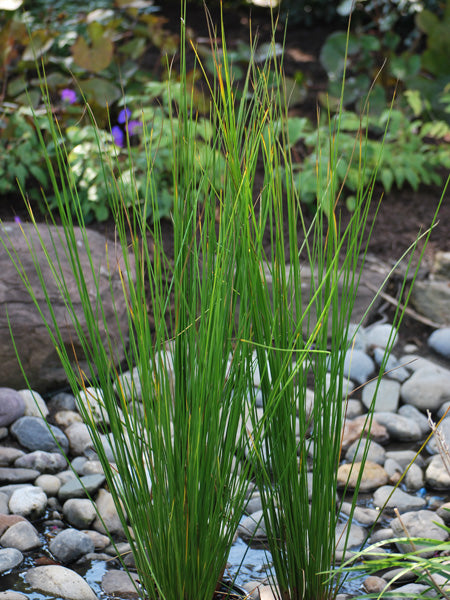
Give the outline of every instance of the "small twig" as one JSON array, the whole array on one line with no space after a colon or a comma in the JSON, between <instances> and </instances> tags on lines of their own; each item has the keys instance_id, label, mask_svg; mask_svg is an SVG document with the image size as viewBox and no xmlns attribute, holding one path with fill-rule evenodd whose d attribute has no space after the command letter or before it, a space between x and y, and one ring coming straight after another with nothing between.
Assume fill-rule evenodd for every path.
<instances>
[{"instance_id":1,"label":"small twig","mask_svg":"<svg viewBox=\"0 0 450 600\"><path fill-rule=\"evenodd\" d=\"M365 283L366 287L371 291L379 294L379 296L394 306L398 306L402 310L409 316L414 319L426 325L435 328L439 328L443 325L438 323L421 315L417 312L409 307L406 307L395 298L392 296L382 291L380 291L374 286L368 283Z\"/></svg>"}]
</instances>

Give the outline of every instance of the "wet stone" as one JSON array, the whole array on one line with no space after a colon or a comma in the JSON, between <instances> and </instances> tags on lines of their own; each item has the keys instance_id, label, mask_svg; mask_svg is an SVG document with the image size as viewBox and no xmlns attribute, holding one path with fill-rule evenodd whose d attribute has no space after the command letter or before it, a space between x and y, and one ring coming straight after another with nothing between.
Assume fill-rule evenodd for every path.
<instances>
[{"instance_id":1,"label":"wet stone","mask_svg":"<svg viewBox=\"0 0 450 600\"><path fill-rule=\"evenodd\" d=\"M98 600L93 591L84 579L79 575L70 569L60 566L51 565L36 567L28 570L25 576L25 580L32 588L44 593L61 598L65 600Z\"/></svg>"},{"instance_id":2,"label":"wet stone","mask_svg":"<svg viewBox=\"0 0 450 600\"><path fill-rule=\"evenodd\" d=\"M131 573L129 576L125 571L117 570L109 570L103 577L101 583L101 587L106 594L114 596L118 596L121 598L137 598L139 594L138 575Z\"/></svg>"},{"instance_id":3,"label":"wet stone","mask_svg":"<svg viewBox=\"0 0 450 600\"><path fill-rule=\"evenodd\" d=\"M0 573L8 571L19 565L24 559L22 552L14 548L2 548L0 551Z\"/></svg>"}]
</instances>

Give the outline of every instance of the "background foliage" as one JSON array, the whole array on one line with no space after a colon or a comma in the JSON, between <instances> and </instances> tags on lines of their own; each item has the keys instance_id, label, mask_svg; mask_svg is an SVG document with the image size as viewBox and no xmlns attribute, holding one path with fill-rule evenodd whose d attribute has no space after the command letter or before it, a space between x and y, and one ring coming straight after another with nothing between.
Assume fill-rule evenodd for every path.
<instances>
[{"instance_id":1,"label":"background foliage","mask_svg":"<svg viewBox=\"0 0 450 600\"><path fill-rule=\"evenodd\" d=\"M109 219L110 214L101 182L102 176L92 129L85 113L85 101L90 104L97 126L105 132L101 137L104 153L114 148L125 180L130 176L125 164L132 157L138 202L145 197L147 184L145 174L146 154L150 142L160 217L169 215L173 200L170 107L165 82L170 76L173 84L178 79L177 62L178 37L157 5L137 0L97 0L93 9L91 2L0 0L0 194L9 198L16 194L17 183L44 212L55 207L29 106L42 115L42 98L34 61L43 61L52 102L61 126L61 137L71 149L70 157L86 221ZM328 77L328 88L318 98L324 114L316 123L300 114L310 114L304 74L299 70L288 82L291 90L290 101L297 116L289 116L289 144L293 153L293 173L302 201L312 204L317 185L317 166L328 157L318 156L314 142L316 129L325 131L328 111L334 111L340 100L340 84L346 64L345 113L341 143L344 152L337 172L344 185L348 208L353 206L358 166L351 160L354 132L368 133L367 161L384 152L378 181L386 191L408 185L417 190L420 184L440 184L443 170L450 168L450 79L449 54L450 0L358 0L355 4L347 47L347 22L353 2L346 0L337 3L326 0L281 0L280 41L286 17L290 31L299 27L334 25L320 52L320 62ZM234 80L241 82L250 58L246 44L238 40L228 48ZM209 106L201 89L199 73L191 63L187 78L200 119L208 115ZM209 73L215 68L208 43L196 40L198 53ZM198 147L198 160L204 165L211 141L204 125ZM248 12L248 1L228 0L223 3L224 9ZM383 140L381 134L394 96L391 133ZM164 14L178 14L179 0L164 2ZM50 160L56 156L42 119L42 131ZM254 5L252 12L270 21L269 10ZM141 122L153 123L154 137L148 140ZM263 60L267 53L263 43L257 50ZM47 193L48 205L42 200L41 188ZM137 201L131 192L127 202ZM119 120L125 108L127 118Z\"/></svg>"}]
</instances>

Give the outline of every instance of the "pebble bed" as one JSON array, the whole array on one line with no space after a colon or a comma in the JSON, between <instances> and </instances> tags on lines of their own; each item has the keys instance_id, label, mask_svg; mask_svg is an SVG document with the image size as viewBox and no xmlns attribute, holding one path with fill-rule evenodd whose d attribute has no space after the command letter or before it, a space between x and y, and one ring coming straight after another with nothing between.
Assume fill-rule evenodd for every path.
<instances>
[{"instance_id":1,"label":"pebble bed","mask_svg":"<svg viewBox=\"0 0 450 600\"><path fill-rule=\"evenodd\" d=\"M136 590L115 558L116 553L94 507L86 497L83 486L95 500L97 510L124 557L124 563L133 570L133 561L99 462L90 447L90 436L76 408L75 398L69 393L59 393L45 400L37 393L0 387L0 600L60 598L87 600L137 597ZM450 327L434 330L428 340L427 357L417 355L418 347L403 344L401 356L394 349L375 401L375 415L368 457L362 478L360 500L351 526L349 548L359 549L379 515L379 511L430 431L427 410L438 420L450 406ZM432 536L446 540L447 532L435 523L450 525L449 478L433 437L390 498L368 541L373 542L403 535L401 526L393 511L396 507L411 536ZM349 391L376 376L392 327L386 322L358 331L352 357L345 362ZM367 383L356 398L348 400L348 418L343 435L343 460L337 476L342 484L347 480L349 464L357 451L357 441L364 425L364 415L372 402L375 383ZM259 492L253 487L230 558L230 573L237 567L250 539L257 549L266 542ZM263 550L251 549L244 560L239 582L255 599L268 597L267 574L264 569L267 557ZM386 579L369 578L356 590L341 594L342 599L365 591L375 592L383 589ZM450 441L450 415L439 425L444 436ZM52 432L71 461L70 468L49 431L47 421L52 424ZM350 506L343 502L342 528ZM414 583L406 582L408 592L414 593Z\"/></svg>"}]
</instances>

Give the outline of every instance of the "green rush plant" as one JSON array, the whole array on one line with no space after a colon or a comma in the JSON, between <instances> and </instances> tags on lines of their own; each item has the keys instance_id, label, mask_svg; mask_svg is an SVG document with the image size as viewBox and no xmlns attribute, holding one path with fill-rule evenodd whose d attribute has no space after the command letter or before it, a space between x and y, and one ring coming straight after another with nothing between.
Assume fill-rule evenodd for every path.
<instances>
[{"instance_id":1,"label":"green rush plant","mask_svg":"<svg viewBox=\"0 0 450 600\"><path fill-rule=\"evenodd\" d=\"M211 143L211 165L204 169L195 141L197 122L186 80L185 5L183 1L180 60L183 91L171 116L174 160L174 200L172 218L174 233L174 260L163 254L163 234L157 217L151 228L146 219L148 204L158 216L158 191L153 178L152 144L159 143L150 126L143 124L148 167L145 197L128 204L130 188L125 189L122 178L114 179L115 157L103 152L100 134L97 139L104 180L116 229L116 242L105 244L111 274L118 269L123 283L120 299L111 287L111 302L126 301L128 322L117 340L111 337L99 293L99 278L108 275L96 271L89 246L81 201L59 126L52 113L44 79L43 92L47 99L48 116L59 168L56 173L47 155L47 164L63 230L52 230L55 242L46 252L48 267L63 299L76 334L74 346L82 348L82 355L74 356L63 340L63 324L57 323L41 265L33 260L46 299L41 305L17 254L10 239L4 244L47 327L78 402L78 408L88 428L135 559L142 597L163 600L211 600L222 578L230 548L244 507L250 463L243 460L247 438L244 423L250 348L244 340L250 339L249 292L247 286L248 214L264 109L257 96L251 102L242 101L237 129L224 139L224 128L217 127ZM210 120L214 127L233 105L229 76L227 63L218 68L216 83L210 86L218 101ZM216 149L226 147L230 151L221 189L217 188L208 167L215 168ZM62 260L67 260L78 291L77 298L70 297ZM88 253L93 272L83 273L79 253ZM235 168L242 162L250 167L241 175ZM65 256L54 253L59 240ZM88 370L81 370L80 361L88 359ZM75 225L81 228L82 244L75 233ZM132 381L123 376L127 370L134 372ZM78 315L75 306L81 302L83 313ZM113 463L109 462L107 449L113 453ZM27 239L28 223L21 228ZM155 327L150 329L149 308ZM130 181L131 192L139 189ZM116 261L116 250L124 257ZM30 221L36 223L30 208Z\"/></svg>"},{"instance_id":2,"label":"green rush plant","mask_svg":"<svg viewBox=\"0 0 450 600\"><path fill-rule=\"evenodd\" d=\"M329 115L329 134L317 140L317 155L328 154L327 165L317 160L316 216L311 226L306 227L298 193L292 177L292 162L286 136L288 116L281 67L274 62L272 73L278 82L271 91L266 87L267 122L262 145L265 178L259 199L258 211L251 212L253 242L250 249L248 285L251 289L252 307L252 344L255 350L254 370L258 371L264 414L262 419L253 402L252 425L260 440L254 444L255 477L261 494L264 519L274 571L272 584L275 597L284 600L328 600L335 597L342 582L330 576L330 569L335 565L337 543L345 552L353 512L341 540L336 538L340 503L348 493L354 510L368 447L366 441L360 440L364 448L361 465L353 465L358 476L355 489L345 488L338 502L337 472L341 456L342 432L346 417L346 392L343 375L345 354L352 346L354 333L350 331L352 311L373 226L366 225L379 163L370 170L365 161L365 146L367 135L362 127L356 136L352 151L359 166L354 212L348 226L341 223L339 199L344 185L337 175L341 158L340 135L343 89L341 96L341 109L335 118ZM396 309L392 333L401 323L403 311ZM269 231L270 249L266 256L263 243L263 233ZM392 335L378 379L378 385L393 342ZM366 417L369 432L373 415L373 405ZM401 289L406 304L410 292L405 288L406 278ZM288 241L284 237L284 222L288 222ZM309 272L311 276L309 287L304 281ZM314 400L310 400L309 387L314 393ZM279 123L285 124L280 137ZM411 274L413 282L418 271Z\"/></svg>"},{"instance_id":3,"label":"green rush plant","mask_svg":"<svg viewBox=\"0 0 450 600\"><path fill-rule=\"evenodd\" d=\"M115 177L118 156L103 152L101 134L97 139L104 180L116 229L115 242L105 244L110 274L99 273L94 266L75 177L44 84L43 88L58 168L45 156L63 230L52 229L55 241L46 251L48 265L76 332L74 346L83 348L77 357L63 342L63 324L57 322L41 265L34 263L46 299L42 305L10 241L3 243L44 320L78 402L78 408L88 428L135 559L141 597L156 600L211 600L223 575L229 550L244 507L249 478L254 474L260 488L277 583L275 593L284 599L331 599L336 587L326 582L335 548L337 470L345 408L342 372L344 353L350 343L349 322L366 246L363 237L372 192L360 186L350 226L342 228L337 206L340 190L335 174L339 158L339 117L330 120L328 145L330 158L326 181L318 172L317 214L312 226L306 227L292 177L292 162L285 132L287 109L282 70L274 52L261 67L253 58L237 93L227 52L223 22L218 42L210 22L215 71L211 80L199 60L211 97L209 156L199 155L199 123L193 102L194 91L187 81L186 1L181 1L180 94L173 95L171 72L168 81L173 157L173 258L164 253L164 236L158 216L158 191L153 171L153 156L159 140L150 123L142 123L147 169L146 186L136 185L129 139L129 177ZM99 278L119 272L122 283L120 297L111 290L111 302L126 302L128 322L117 339L111 336L99 292ZM254 369L259 368L265 413L258 419L253 391ZM70 297L62 259L68 262L77 286L77 298ZM313 378L314 400L311 411L306 404L306 374ZM315 273L309 289L302 293L303 265ZM80 252L91 258L91 273L82 272ZM262 186L255 182L259 163L264 169ZM284 221L290 226L287 245L283 237ZM155 217L152 225L146 220L149 205ZM264 240L268 234L272 246L266 256ZM74 226L79 226L83 240L80 248ZM59 239L65 257L54 253ZM364 182L364 155L361 151L361 178ZM354 148L364 148L362 132ZM81 301L83 313L80 318L74 306ZM81 360L87 360L88 369L80 369ZM301 431L295 431L297 414Z\"/></svg>"}]
</instances>

